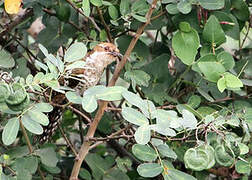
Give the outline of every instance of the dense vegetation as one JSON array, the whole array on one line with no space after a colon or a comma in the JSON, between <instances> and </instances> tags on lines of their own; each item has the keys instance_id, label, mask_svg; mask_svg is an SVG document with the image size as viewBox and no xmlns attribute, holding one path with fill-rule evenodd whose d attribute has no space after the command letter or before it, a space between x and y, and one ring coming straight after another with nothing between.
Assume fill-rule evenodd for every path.
<instances>
[{"instance_id":1,"label":"dense vegetation","mask_svg":"<svg viewBox=\"0 0 252 180\"><path fill-rule=\"evenodd\" d=\"M0 179L74 179L99 180L158 179L173 180L240 179L245 180L250 178L252 163L252 145L251 141L252 123L252 50L252 32L251 0L104 0L23 0L23 6L18 15L10 15L6 13L3 1L0 2L0 69L0 129L1 135L0 158ZM99 85L90 88L81 95L69 88L61 85L59 79L67 76L66 71L83 65L82 59L97 43L106 41L116 44L123 56L120 62L115 62L108 67ZM64 114L60 126L48 143L40 144L36 138L43 133L43 129L50 121L48 114L55 107L61 107ZM64 104L53 104L54 92L64 93L68 101ZM40 30L28 29L38 17L36 27L41 26Z\"/></svg>"}]
</instances>

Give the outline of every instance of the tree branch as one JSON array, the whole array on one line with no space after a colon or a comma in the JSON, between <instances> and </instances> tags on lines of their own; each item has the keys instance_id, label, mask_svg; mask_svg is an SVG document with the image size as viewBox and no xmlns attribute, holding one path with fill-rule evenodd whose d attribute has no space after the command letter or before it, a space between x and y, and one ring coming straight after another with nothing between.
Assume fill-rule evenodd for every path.
<instances>
[{"instance_id":1,"label":"tree branch","mask_svg":"<svg viewBox=\"0 0 252 180\"><path fill-rule=\"evenodd\" d=\"M8 24L4 26L6 26L4 31L0 32L0 37L2 37L6 35L7 33L8 35L8 32L12 31L12 29L16 27L16 26L20 24L27 19L32 16L33 16L33 10L31 9L26 9L24 13L21 15L16 16L16 18L13 18L15 19Z\"/></svg>"},{"instance_id":2,"label":"tree branch","mask_svg":"<svg viewBox=\"0 0 252 180\"><path fill-rule=\"evenodd\" d=\"M96 8L102 23L105 29L106 33L108 37L109 42L114 43L113 40L112 36L111 36L109 27L106 23L103 16L101 11L99 7Z\"/></svg>"},{"instance_id":3,"label":"tree branch","mask_svg":"<svg viewBox=\"0 0 252 180\"><path fill-rule=\"evenodd\" d=\"M116 82L119 77L121 71L124 67L130 55L138 40L146 26L150 23L150 19L154 9L156 8L156 5L158 0L153 0L153 1L146 15L146 17L147 21L141 26L138 29L135 36L131 41L127 50L121 61L116 68L112 78L110 81L108 86L114 86ZM78 159L75 160L74 166L71 173L70 180L78 180L78 176L81 165L87 154L88 154L91 143L92 142L87 142L85 141L82 145L78 155ZM99 108L93 121L90 125L89 129L87 133L86 138L90 138L94 137L94 134L99 123L102 117L107 106L108 102L104 101L100 101L99 104Z\"/></svg>"}]
</instances>

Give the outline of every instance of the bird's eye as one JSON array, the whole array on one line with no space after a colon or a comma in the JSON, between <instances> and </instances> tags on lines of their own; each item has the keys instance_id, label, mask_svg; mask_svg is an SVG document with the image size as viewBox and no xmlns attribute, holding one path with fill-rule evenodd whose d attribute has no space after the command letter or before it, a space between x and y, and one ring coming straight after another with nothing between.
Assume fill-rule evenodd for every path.
<instances>
[{"instance_id":1,"label":"bird's eye","mask_svg":"<svg viewBox=\"0 0 252 180\"><path fill-rule=\"evenodd\" d=\"M103 48L107 51L109 50L109 47L105 46L107 47Z\"/></svg>"}]
</instances>

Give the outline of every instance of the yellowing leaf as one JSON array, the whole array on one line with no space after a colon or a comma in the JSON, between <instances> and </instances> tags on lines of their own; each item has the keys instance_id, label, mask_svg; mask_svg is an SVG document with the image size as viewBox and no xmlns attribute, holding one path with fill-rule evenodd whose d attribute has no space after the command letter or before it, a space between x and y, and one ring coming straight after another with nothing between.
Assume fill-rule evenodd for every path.
<instances>
[{"instance_id":1,"label":"yellowing leaf","mask_svg":"<svg viewBox=\"0 0 252 180\"><path fill-rule=\"evenodd\" d=\"M19 11L21 6L22 0L5 0L4 4L6 12L9 14L17 14Z\"/></svg>"}]
</instances>

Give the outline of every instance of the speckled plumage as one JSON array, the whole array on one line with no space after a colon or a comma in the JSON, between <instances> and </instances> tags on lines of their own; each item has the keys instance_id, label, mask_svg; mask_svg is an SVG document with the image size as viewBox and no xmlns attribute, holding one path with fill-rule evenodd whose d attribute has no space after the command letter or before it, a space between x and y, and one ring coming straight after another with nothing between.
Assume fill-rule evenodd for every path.
<instances>
[{"instance_id":1,"label":"speckled plumage","mask_svg":"<svg viewBox=\"0 0 252 180\"><path fill-rule=\"evenodd\" d=\"M90 87L95 86L99 81L102 75L105 68L110 64L118 59L119 51L115 45L110 43L100 43L94 47L92 51L88 53L82 60L86 62L83 67L77 68L66 72L66 75L59 80L62 85L66 85L74 89L81 95L86 90ZM53 111L48 114L49 120L50 121L49 125L44 128L44 132L39 138L40 143L46 142L54 133L57 128L62 115L62 109L58 107L54 107ZM56 93L51 100L57 104L63 104L66 99L63 94ZM81 81L73 80L77 78Z\"/></svg>"}]
</instances>

